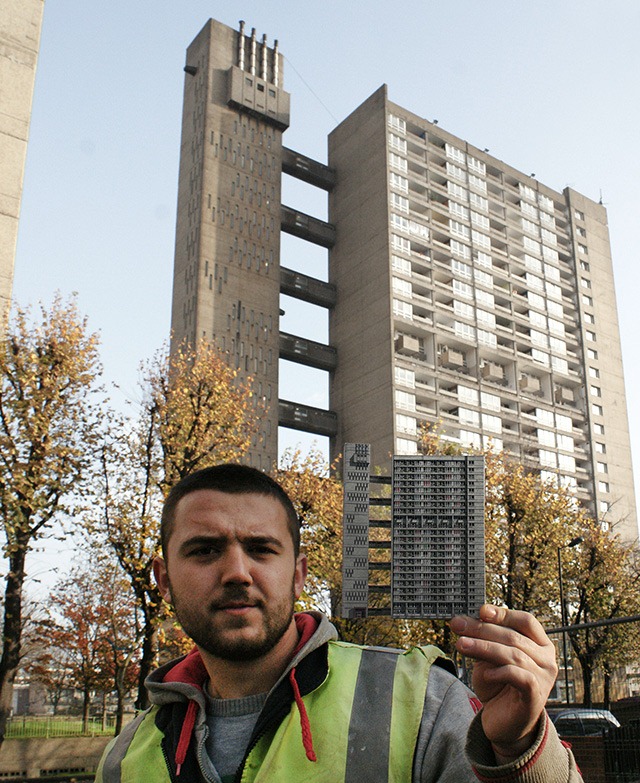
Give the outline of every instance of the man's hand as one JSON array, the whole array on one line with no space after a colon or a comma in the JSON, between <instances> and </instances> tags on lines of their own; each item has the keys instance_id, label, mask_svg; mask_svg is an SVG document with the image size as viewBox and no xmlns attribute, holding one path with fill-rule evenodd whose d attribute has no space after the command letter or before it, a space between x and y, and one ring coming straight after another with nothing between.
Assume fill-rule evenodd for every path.
<instances>
[{"instance_id":1,"label":"man's hand","mask_svg":"<svg viewBox=\"0 0 640 783\"><path fill-rule=\"evenodd\" d=\"M529 613L484 604L480 610L480 619L460 616L453 618L450 623L452 630L460 636L456 643L456 650L476 660L473 669L473 689L484 705L481 718L484 732L491 743L498 762L507 763L528 750L535 738L539 719L557 675L555 648L538 621Z\"/></svg>"}]
</instances>

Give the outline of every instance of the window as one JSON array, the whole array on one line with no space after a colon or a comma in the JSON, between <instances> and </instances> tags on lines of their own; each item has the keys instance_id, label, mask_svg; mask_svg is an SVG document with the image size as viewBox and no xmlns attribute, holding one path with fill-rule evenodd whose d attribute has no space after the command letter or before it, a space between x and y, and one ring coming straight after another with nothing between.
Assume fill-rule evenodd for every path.
<instances>
[{"instance_id":1,"label":"window","mask_svg":"<svg viewBox=\"0 0 640 783\"><path fill-rule=\"evenodd\" d=\"M445 150L446 156L464 165L466 156L464 152L457 148L447 143L445 145Z\"/></svg>"},{"instance_id":2,"label":"window","mask_svg":"<svg viewBox=\"0 0 640 783\"><path fill-rule=\"evenodd\" d=\"M468 298L473 298L473 291L472 287L468 284L456 279L452 280L452 286L454 294Z\"/></svg>"},{"instance_id":3,"label":"window","mask_svg":"<svg viewBox=\"0 0 640 783\"><path fill-rule=\"evenodd\" d=\"M540 243L534 240L527 236L523 236L523 244L525 249L538 255L540 254Z\"/></svg>"},{"instance_id":4,"label":"window","mask_svg":"<svg viewBox=\"0 0 640 783\"><path fill-rule=\"evenodd\" d=\"M481 392L481 408L489 410L499 412L501 409L501 404L500 397L496 395L485 392Z\"/></svg>"},{"instance_id":5,"label":"window","mask_svg":"<svg viewBox=\"0 0 640 783\"><path fill-rule=\"evenodd\" d=\"M597 471L600 473L607 474L608 472L608 467L606 463L601 462L597 462Z\"/></svg>"},{"instance_id":6,"label":"window","mask_svg":"<svg viewBox=\"0 0 640 783\"><path fill-rule=\"evenodd\" d=\"M464 259L471 259L471 251L470 247L456 240L452 239L450 242L450 247L451 253L456 255Z\"/></svg>"},{"instance_id":7,"label":"window","mask_svg":"<svg viewBox=\"0 0 640 783\"><path fill-rule=\"evenodd\" d=\"M544 310L545 308L545 301L544 297L532 291L527 291L527 298L531 306Z\"/></svg>"},{"instance_id":8,"label":"window","mask_svg":"<svg viewBox=\"0 0 640 783\"><path fill-rule=\"evenodd\" d=\"M564 309L561 303L549 300L547 303L547 309L549 314L555 317L560 318L564 318Z\"/></svg>"},{"instance_id":9,"label":"window","mask_svg":"<svg viewBox=\"0 0 640 783\"><path fill-rule=\"evenodd\" d=\"M598 423L594 423L593 425L593 429L594 433L599 435L603 435L605 434L605 430L604 425Z\"/></svg>"},{"instance_id":10,"label":"window","mask_svg":"<svg viewBox=\"0 0 640 783\"><path fill-rule=\"evenodd\" d=\"M589 348L587 350L587 355L589 359L593 360L597 360L598 358L598 354L596 350Z\"/></svg>"},{"instance_id":11,"label":"window","mask_svg":"<svg viewBox=\"0 0 640 783\"><path fill-rule=\"evenodd\" d=\"M408 319L413 319L413 308L411 304L407 302L393 298L393 311L394 315L400 317Z\"/></svg>"},{"instance_id":12,"label":"window","mask_svg":"<svg viewBox=\"0 0 640 783\"><path fill-rule=\"evenodd\" d=\"M606 446L604 443L596 442L595 445L595 449L596 453L598 453L602 454L606 453Z\"/></svg>"},{"instance_id":13,"label":"window","mask_svg":"<svg viewBox=\"0 0 640 783\"><path fill-rule=\"evenodd\" d=\"M560 286L547 280L545 284L545 289L548 297L561 301L562 299L562 290Z\"/></svg>"},{"instance_id":14,"label":"window","mask_svg":"<svg viewBox=\"0 0 640 783\"><path fill-rule=\"evenodd\" d=\"M484 162L477 159L469 155L468 158L468 166L470 170L482 175L486 175L486 165Z\"/></svg>"},{"instance_id":15,"label":"window","mask_svg":"<svg viewBox=\"0 0 640 783\"><path fill-rule=\"evenodd\" d=\"M455 165L447 160L446 165L446 171L447 175L454 178L465 182L467 178L466 171L458 166Z\"/></svg>"},{"instance_id":16,"label":"window","mask_svg":"<svg viewBox=\"0 0 640 783\"><path fill-rule=\"evenodd\" d=\"M582 237L586 237L587 235L586 231L583 227L577 226L576 229L577 234Z\"/></svg>"},{"instance_id":17,"label":"window","mask_svg":"<svg viewBox=\"0 0 640 783\"><path fill-rule=\"evenodd\" d=\"M559 254L557 250L546 245L543 245L542 250L543 256L546 260L554 262L559 264Z\"/></svg>"},{"instance_id":18,"label":"window","mask_svg":"<svg viewBox=\"0 0 640 783\"><path fill-rule=\"evenodd\" d=\"M488 273L476 268L474 271L474 279L478 285L482 285L489 288L493 288L493 276Z\"/></svg>"},{"instance_id":19,"label":"window","mask_svg":"<svg viewBox=\"0 0 640 783\"><path fill-rule=\"evenodd\" d=\"M599 509L601 513L605 514L610 510L611 506L610 502L604 501L599 501ZM601 524L603 529L608 529L608 523L603 521Z\"/></svg>"},{"instance_id":20,"label":"window","mask_svg":"<svg viewBox=\"0 0 640 783\"><path fill-rule=\"evenodd\" d=\"M416 401L415 395L410 393L399 390L395 390L395 404L397 408L410 411L415 411Z\"/></svg>"},{"instance_id":21,"label":"window","mask_svg":"<svg viewBox=\"0 0 640 783\"><path fill-rule=\"evenodd\" d=\"M396 452L401 455L408 455L417 454L417 442L402 438L396 438Z\"/></svg>"},{"instance_id":22,"label":"window","mask_svg":"<svg viewBox=\"0 0 640 783\"><path fill-rule=\"evenodd\" d=\"M406 159L393 152L389 152L389 162L391 166L403 172L407 172L408 168L408 164Z\"/></svg>"},{"instance_id":23,"label":"window","mask_svg":"<svg viewBox=\"0 0 640 783\"><path fill-rule=\"evenodd\" d=\"M578 251L583 254L588 254L588 250L586 246L581 244L579 244L578 247Z\"/></svg>"},{"instance_id":24,"label":"window","mask_svg":"<svg viewBox=\"0 0 640 783\"><path fill-rule=\"evenodd\" d=\"M473 192L469 194L469 200L471 205L476 208L483 211L488 211L488 199Z\"/></svg>"},{"instance_id":25,"label":"window","mask_svg":"<svg viewBox=\"0 0 640 783\"><path fill-rule=\"evenodd\" d=\"M478 323L482 323L483 325L487 325L495 328L496 324L496 318L495 314L479 309L476 311L476 315Z\"/></svg>"},{"instance_id":26,"label":"window","mask_svg":"<svg viewBox=\"0 0 640 783\"><path fill-rule=\"evenodd\" d=\"M400 132L405 133L406 131L406 121L403 119L392 114L388 114L388 123L389 127Z\"/></svg>"},{"instance_id":27,"label":"window","mask_svg":"<svg viewBox=\"0 0 640 783\"><path fill-rule=\"evenodd\" d=\"M462 385L458 385L457 389L457 393L458 401L467 404L478 405L479 396L477 390Z\"/></svg>"},{"instance_id":28,"label":"window","mask_svg":"<svg viewBox=\"0 0 640 783\"><path fill-rule=\"evenodd\" d=\"M464 408L459 408L458 413L459 421L463 424L479 426L480 414L476 411L471 410Z\"/></svg>"},{"instance_id":29,"label":"window","mask_svg":"<svg viewBox=\"0 0 640 783\"><path fill-rule=\"evenodd\" d=\"M591 283L588 279L583 277L580 281L582 287L588 289L592 288L591 287Z\"/></svg>"},{"instance_id":30,"label":"window","mask_svg":"<svg viewBox=\"0 0 640 783\"><path fill-rule=\"evenodd\" d=\"M544 228L541 229L541 234L543 242L545 242L550 245L557 245L557 237L555 232L549 230Z\"/></svg>"},{"instance_id":31,"label":"window","mask_svg":"<svg viewBox=\"0 0 640 783\"><path fill-rule=\"evenodd\" d=\"M408 179L401 175L394 172L390 172L389 178L390 186L407 194L408 190Z\"/></svg>"},{"instance_id":32,"label":"window","mask_svg":"<svg viewBox=\"0 0 640 783\"><path fill-rule=\"evenodd\" d=\"M399 236L393 233L391 237L391 242L392 248L405 253L409 254L411 251L410 240Z\"/></svg>"},{"instance_id":33,"label":"window","mask_svg":"<svg viewBox=\"0 0 640 783\"><path fill-rule=\"evenodd\" d=\"M548 340L547 335L539 331L534 329L530 329L530 339L532 344L547 348L548 344Z\"/></svg>"},{"instance_id":34,"label":"window","mask_svg":"<svg viewBox=\"0 0 640 783\"><path fill-rule=\"evenodd\" d=\"M471 278L471 266L459 260L454 258L451 263L452 271L456 274L462 277Z\"/></svg>"},{"instance_id":35,"label":"window","mask_svg":"<svg viewBox=\"0 0 640 783\"><path fill-rule=\"evenodd\" d=\"M558 373L568 375L569 371L568 364L567 360L559 357L552 355L551 360L551 365L554 370ZM554 349L552 344L552 349Z\"/></svg>"},{"instance_id":36,"label":"window","mask_svg":"<svg viewBox=\"0 0 640 783\"><path fill-rule=\"evenodd\" d=\"M390 218L390 222L391 226L398 230L410 233L410 221L406 217L399 215L395 213L391 213Z\"/></svg>"},{"instance_id":37,"label":"window","mask_svg":"<svg viewBox=\"0 0 640 783\"><path fill-rule=\"evenodd\" d=\"M458 337L469 340L474 340L476 335L475 328L468 324L457 321L454 324L454 332Z\"/></svg>"},{"instance_id":38,"label":"window","mask_svg":"<svg viewBox=\"0 0 640 783\"><path fill-rule=\"evenodd\" d=\"M482 229L489 231L490 227L490 222L488 217L472 211L471 214L471 222L475 225Z\"/></svg>"},{"instance_id":39,"label":"window","mask_svg":"<svg viewBox=\"0 0 640 783\"><path fill-rule=\"evenodd\" d=\"M540 290L544 290L544 285L542 279L536 276L531 273L527 272L525 275L525 280L528 287L532 289Z\"/></svg>"},{"instance_id":40,"label":"window","mask_svg":"<svg viewBox=\"0 0 640 783\"><path fill-rule=\"evenodd\" d=\"M415 418L401 414L396 414L396 428L397 432L413 435L417 435L417 422Z\"/></svg>"},{"instance_id":41,"label":"window","mask_svg":"<svg viewBox=\"0 0 640 783\"><path fill-rule=\"evenodd\" d=\"M548 322L549 326L549 330L554 334L564 336L565 334L565 327L563 323L552 318L549 318Z\"/></svg>"},{"instance_id":42,"label":"window","mask_svg":"<svg viewBox=\"0 0 640 783\"><path fill-rule=\"evenodd\" d=\"M415 372L411 370L398 366L396 366L394 371L396 384L405 386L411 388L415 388Z\"/></svg>"},{"instance_id":43,"label":"window","mask_svg":"<svg viewBox=\"0 0 640 783\"><path fill-rule=\"evenodd\" d=\"M558 464L560 469L564 471L571 472L575 472L576 468L576 462L574 457L569 455L563 454L558 454Z\"/></svg>"},{"instance_id":44,"label":"window","mask_svg":"<svg viewBox=\"0 0 640 783\"><path fill-rule=\"evenodd\" d=\"M603 416L604 411L602 406L597 404L593 403L591 407L592 413L597 416Z\"/></svg>"},{"instance_id":45,"label":"window","mask_svg":"<svg viewBox=\"0 0 640 783\"><path fill-rule=\"evenodd\" d=\"M454 201L449 201L449 210L450 214L455 215L465 220L469 220L469 209L466 207Z\"/></svg>"},{"instance_id":46,"label":"window","mask_svg":"<svg viewBox=\"0 0 640 783\"><path fill-rule=\"evenodd\" d=\"M535 273L542 274L543 268L541 260L534 257L530 255L525 253L524 258L525 267L530 271Z\"/></svg>"},{"instance_id":47,"label":"window","mask_svg":"<svg viewBox=\"0 0 640 783\"><path fill-rule=\"evenodd\" d=\"M546 329L547 325L547 319L545 315L536 311L530 310L528 314L530 322L534 326Z\"/></svg>"},{"instance_id":48,"label":"window","mask_svg":"<svg viewBox=\"0 0 640 783\"><path fill-rule=\"evenodd\" d=\"M447 190L449 195L454 197L462 201L467 202L469 197L468 191L463 187L456 183L448 181L447 184Z\"/></svg>"},{"instance_id":49,"label":"window","mask_svg":"<svg viewBox=\"0 0 640 783\"><path fill-rule=\"evenodd\" d=\"M589 367L589 376L595 378L600 378L600 372L598 368L593 367Z\"/></svg>"},{"instance_id":50,"label":"window","mask_svg":"<svg viewBox=\"0 0 640 783\"><path fill-rule=\"evenodd\" d=\"M602 395L601 388L591 384L590 388L590 392L592 396L597 397L601 397Z\"/></svg>"},{"instance_id":51,"label":"window","mask_svg":"<svg viewBox=\"0 0 640 783\"><path fill-rule=\"evenodd\" d=\"M524 201L520 201L520 206L522 214L527 215L533 218L533 219L537 219L538 215L538 211L535 205Z\"/></svg>"},{"instance_id":52,"label":"window","mask_svg":"<svg viewBox=\"0 0 640 783\"><path fill-rule=\"evenodd\" d=\"M589 263L581 259L580 262L580 269L587 272L591 269L590 268Z\"/></svg>"},{"instance_id":53,"label":"window","mask_svg":"<svg viewBox=\"0 0 640 783\"><path fill-rule=\"evenodd\" d=\"M574 216L577 220L584 221L585 217L584 213L581 211L576 209L574 212Z\"/></svg>"},{"instance_id":54,"label":"window","mask_svg":"<svg viewBox=\"0 0 640 783\"><path fill-rule=\"evenodd\" d=\"M502 433L502 422L499 416L495 416L490 414L482 413L482 427L487 431L495 433Z\"/></svg>"},{"instance_id":55,"label":"window","mask_svg":"<svg viewBox=\"0 0 640 783\"><path fill-rule=\"evenodd\" d=\"M537 362L546 366L549 366L550 362L549 355L543 351L536 348L532 348L531 353L532 359Z\"/></svg>"},{"instance_id":56,"label":"window","mask_svg":"<svg viewBox=\"0 0 640 783\"><path fill-rule=\"evenodd\" d=\"M593 306L593 301L592 297L586 294L582 294L582 300L583 304L589 306Z\"/></svg>"},{"instance_id":57,"label":"window","mask_svg":"<svg viewBox=\"0 0 640 783\"><path fill-rule=\"evenodd\" d=\"M394 276L392 279L392 286L394 293L396 293L410 298L412 294L412 287L410 282Z\"/></svg>"},{"instance_id":58,"label":"window","mask_svg":"<svg viewBox=\"0 0 640 783\"><path fill-rule=\"evenodd\" d=\"M493 348L497 348L497 336L493 333L482 329L478 329L477 338L479 344L485 345Z\"/></svg>"},{"instance_id":59,"label":"window","mask_svg":"<svg viewBox=\"0 0 640 783\"><path fill-rule=\"evenodd\" d=\"M390 200L391 206L401 212L409 214L409 200L405 197L393 192L390 195Z\"/></svg>"},{"instance_id":60,"label":"window","mask_svg":"<svg viewBox=\"0 0 640 783\"><path fill-rule=\"evenodd\" d=\"M396 255L392 255L392 269L408 276L411 274L411 264L409 260Z\"/></svg>"},{"instance_id":61,"label":"window","mask_svg":"<svg viewBox=\"0 0 640 783\"><path fill-rule=\"evenodd\" d=\"M551 336L549 339L549 343L551 350L558 354L565 355L567 351L567 347L565 341L559 338Z\"/></svg>"},{"instance_id":62,"label":"window","mask_svg":"<svg viewBox=\"0 0 640 783\"><path fill-rule=\"evenodd\" d=\"M599 481L598 484L598 490L601 492L608 493L610 490L610 486L608 482L603 481Z\"/></svg>"},{"instance_id":63,"label":"window","mask_svg":"<svg viewBox=\"0 0 640 783\"><path fill-rule=\"evenodd\" d=\"M552 280L558 282L560 281L560 270L556 267L548 263L544 264L545 275L548 280Z\"/></svg>"},{"instance_id":64,"label":"window","mask_svg":"<svg viewBox=\"0 0 640 783\"><path fill-rule=\"evenodd\" d=\"M408 153L407 152L407 141L392 133L389 133L389 144L390 148L398 151L404 154Z\"/></svg>"},{"instance_id":65,"label":"window","mask_svg":"<svg viewBox=\"0 0 640 783\"><path fill-rule=\"evenodd\" d=\"M493 265L491 256L486 253L481 251L477 251L475 258L477 264L486 268L491 269Z\"/></svg>"},{"instance_id":66,"label":"window","mask_svg":"<svg viewBox=\"0 0 640 783\"><path fill-rule=\"evenodd\" d=\"M554 425L554 416L553 412L545 409L540 408L536 408L536 414L535 412L536 421L541 424L546 426L553 427Z\"/></svg>"},{"instance_id":67,"label":"window","mask_svg":"<svg viewBox=\"0 0 640 783\"><path fill-rule=\"evenodd\" d=\"M526 185L523 183L519 183L519 191L521 196L528 199L532 201L536 201L535 191L531 187Z\"/></svg>"},{"instance_id":68,"label":"window","mask_svg":"<svg viewBox=\"0 0 640 783\"><path fill-rule=\"evenodd\" d=\"M477 303L487 307L492 308L495 306L495 298L493 294L478 288L476 291L476 299Z\"/></svg>"},{"instance_id":69,"label":"window","mask_svg":"<svg viewBox=\"0 0 640 783\"><path fill-rule=\"evenodd\" d=\"M570 452L574 452L574 440L572 437L558 433L557 438L557 444L559 449Z\"/></svg>"},{"instance_id":70,"label":"window","mask_svg":"<svg viewBox=\"0 0 640 783\"><path fill-rule=\"evenodd\" d=\"M584 312L584 319L586 323L593 324L595 323L595 318L593 314Z\"/></svg>"},{"instance_id":71,"label":"window","mask_svg":"<svg viewBox=\"0 0 640 783\"><path fill-rule=\"evenodd\" d=\"M538 202L541 208L549 212L553 213L554 209L554 203L552 199L542 194L538 194Z\"/></svg>"},{"instance_id":72,"label":"window","mask_svg":"<svg viewBox=\"0 0 640 783\"><path fill-rule=\"evenodd\" d=\"M465 239L469 240L471 236L471 232L469 227L457 221L450 219L449 224L450 232L455 235L459 236Z\"/></svg>"},{"instance_id":73,"label":"window","mask_svg":"<svg viewBox=\"0 0 640 783\"><path fill-rule=\"evenodd\" d=\"M475 230L471 231L473 243L477 246L487 248L487 249L491 247L491 243L490 238L486 235Z\"/></svg>"},{"instance_id":74,"label":"window","mask_svg":"<svg viewBox=\"0 0 640 783\"><path fill-rule=\"evenodd\" d=\"M538 226L534 223L526 218L522 218L522 226L523 230L535 236L539 236Z\"/></svg>"},{"instance_id":75,"label":"window","mask_svg":"<svg viewBox=\"0 0 640 783\"><path fill-rule=\"evenodd\" d=\"M557 467L557 453L547 450L541 449L539 451L539 458L540 464L549 467Z\"/></svg>"},{"instance_id":76,"label":"window","mask_svg":"<svg viewBox=\"0 0 640 783\"><path fill-rule=\"evenodd\" d=\"M587 341L588 340L594 342L596 341L596 335L594 332L587 330L585 333Z\"/></svg>"},{"instance_id":77,"label":"window","mask_svg":"<svg viewBox=\"0 0 640 783\"><path fill-rule=\"evenodd\" d=\"M453 303L454 307L454 314L458 316L470 319L473 319L474 315L474 308L470 304L456 300L455 299Z\"/></svg>"},{"instance_id":78,"label":"window","mask_svg":"<svg viewBox=\"0 0 640 783\"><path fill-rule=\"evenodd\" d=\"M551 431L542 429L537 429L538 443L541 445L551 447L555 447L556 444L555 439L555 433Z\"/></svg>"},{"instance_id":79,"label":"window","mask_svg":"<svg viewBox=\"0 0 640 783\"><path fill-rule=\"evenodd\" d=\"M573 426L571 417L561 414L556 414L556 428L561 431L571 433L573 430Z\"/></svg>"},{"instance_id":80,"label":"window","mask_svg":"<svg viewBox=\"0 0 640 783\"><path fill-rule=\"evenodd\" d=\"M485 181L479 177L473 174L469 174L469 185L479 191L483 193L487 193L487 186Z\"/></svg>"}]
</instances>

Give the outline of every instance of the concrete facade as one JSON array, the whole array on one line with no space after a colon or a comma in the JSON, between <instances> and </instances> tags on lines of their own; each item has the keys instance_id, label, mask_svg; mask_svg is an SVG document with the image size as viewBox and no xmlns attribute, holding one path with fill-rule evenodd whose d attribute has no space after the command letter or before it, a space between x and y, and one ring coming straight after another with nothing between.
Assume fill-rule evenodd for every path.
<instances>
[{"instance_id":1,"label":"concrete facade","mask_svg":"<svg viewBox=\"0 0 640 783\"><path fill-rule=\"evenodd\" d=\"M638 532L617 311L605 207L572 190L557 192L390 101L383 86L332 132L329 138L329 163L337 171L337 183L329 198L329 218L336 227L337 242L330 252L330 278L339 294L330 318L330 341L340 359L331 381L331 406L339 415L334 455L345 441L371 442L375 462L383 463L392 454L417 453L421 424L439 422L446 438L479 448L491 442L551 479L574 489L579 499L605 524L615 524L626 539L635 539Z\"/></svg>"},{"instance_id":2,"label":"concrete facade","mask_svg":"<svg viewBox=\"0 0 640 783\"><path fill-rule=\"evenodd\" d=\"M242 373L254 377L256 394L266 403L267 412L260 440L255 441L248 460L259 468L269 469L277 456L277 429L280 210L280 187L282 164L282 131L288 126L289 97L282 88L282 57L254 34L248 36L210 19L187 50L178 198L172 314L172 340L175 345L184 340L194 343L203 338L214 342L228 355L230 363Z\"/></svg>"},{"instance_id":3,"label":"concrete facade","mask_svg":"<svg viewBox=\"0 0 640 783\"><path fill-rule=\"evenodd\" d=\"M11 301L14 265L32 101L44 4L44 0L5 0L0 19L0 322L5 324Z\"/></svg>"},{"instance_id":4,"label":"concrete facade","mask_svg":"<svg viewBox=\"0 0 640 783\"><path fill-rule=\"evenodd\" d=\"M276 47L210 20L187 51L172 320L173 340L215 340L240 372L252 376L268 408L261 439L248 456L253 465L267 469L277 460L277 426L286 426L330 437L333 458L342 452L344 442L371 444L373 463L388 471L392 454L416 454L421 424L440 422L445 437L478 448L492 442L551 479L573 488L582 502L605 524L617 523L626 540L638 535L622 364L606 209L571 189L558 192L388 100L386 86L379 89L330 133L328 167L282 146L282 133L288 125L288 96L282 88L282 63ZM278 398L278 357L330 372L330 411ZM280 292L328 309L330 346L279 332ZM279 247L281 230L329 249L329 283L280 266ZM329 192L329 223L280 204L280 183L283 172Z\"/></svg>"}]
</instances>

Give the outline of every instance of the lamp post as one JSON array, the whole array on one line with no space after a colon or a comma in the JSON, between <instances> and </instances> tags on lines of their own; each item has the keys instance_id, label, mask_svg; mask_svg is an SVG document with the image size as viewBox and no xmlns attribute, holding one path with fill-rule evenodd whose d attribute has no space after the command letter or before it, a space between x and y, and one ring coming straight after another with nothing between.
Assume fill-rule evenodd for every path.
<instances>
[{"instance_id":1,"label":"lamp post","mask_svg":"<svg viewBox=\"0 0 640 783\"><path fill-rule=\"evenodd\" d=\"M566 629L567 623L567 615L563 589L562 559L561 554L562 549L574 547L583 542L583 538L579 536L574 538L566 544L557 547L558 569L560 598L561 610L561 621L563 629L562 634L563 656L565 687L565 702L569 707L569 681L567 659Z\"/></svg>"}]
</instances>

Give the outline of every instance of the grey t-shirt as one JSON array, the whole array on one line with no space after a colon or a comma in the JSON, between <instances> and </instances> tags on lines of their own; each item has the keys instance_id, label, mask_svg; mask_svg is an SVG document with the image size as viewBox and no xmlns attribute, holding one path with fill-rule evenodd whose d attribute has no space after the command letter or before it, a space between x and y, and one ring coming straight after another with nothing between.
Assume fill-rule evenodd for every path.
<instances>
[{"instance_id":1,"label":"grey t-shirt","mask_svg":"<svg viewBox=\"0 0 640 783\"><path fill-rule=\"evenodd\" d=\"M219 778L222 783L231 783L244 756L257 720L267 697L266 693L234 699L217 699L210 697L205 686L206 706L206 717L208 729L208 736L206 742L206 752L214 774L213 779Z\"/></svg>"}]
</instances>

